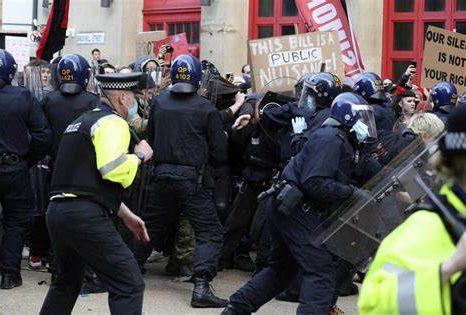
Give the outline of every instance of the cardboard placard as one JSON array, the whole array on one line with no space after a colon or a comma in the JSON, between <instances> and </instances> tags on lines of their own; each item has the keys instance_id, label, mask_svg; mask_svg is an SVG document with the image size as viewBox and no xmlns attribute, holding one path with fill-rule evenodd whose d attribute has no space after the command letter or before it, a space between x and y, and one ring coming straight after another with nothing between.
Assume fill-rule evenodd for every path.
<instances>
[{"instance_id":1,"label":"cardboard placard","mask_svg":"<svg viewBox=\"0 0 466 315\"><path fill-rule=\"evenodd\" d=\"M425 40L425 45L423 58L421 86L429 88L440 81L445 81L453 83L456 87L459 94L466 92L466 74L465 70L466 64L466 35L431 26L429 26L426 33Z\"/></svg>"},{"instance_id":2,"label":"cardboard placard","mask_svg":"<svg viewBox=\"0 0 466 315\"><path fill-rule=\"evenodd\" d=\"M150 32L140 32L136 37L136 56L149 55L155 55L154 50L156 46L157 41L167 38L165 31L152 31Z\"/></svg>"},{"instance_id":3,"label":"cardboard placard","mask_svg":"<svg viewBox=\"0 0 466 315\"><path fill-rule=\"evenodd\" d=\"M253 85L256 92L265 92L264 89L275 92L286 92L293 91L297 80L305 73L315 73L320 72L322 62L326 64L326 71L333 73L342 78L344 77L344 71L339 43L338 34L335 30L330 32L314 32L303 34L269 38L256 40L252 40L248 42L251 64L253 80Z\"/></svg>"}]
</instances>

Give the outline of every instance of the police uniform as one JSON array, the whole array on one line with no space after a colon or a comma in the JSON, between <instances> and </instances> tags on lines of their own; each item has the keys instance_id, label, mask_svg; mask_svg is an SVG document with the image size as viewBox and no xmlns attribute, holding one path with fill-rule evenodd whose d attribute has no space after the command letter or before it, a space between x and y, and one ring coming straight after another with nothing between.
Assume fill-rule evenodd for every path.
<instances>
[{"instance_id":1,"label":"police uniform","mask_svg":"<svg viewBox=\"0 0 466 315\"><path fill-rule=\"evenodd\" d=\"M153 159L155 164L154 181L148 203L143 215L151 240L151 247L140 244L134 244L134 251L139 263L143 265L154 246L161 251L170 227L177 223L180 211L189 220L196 237L196 245L193 264L193 279L195 283L191 305L195 307L224 307L227 301L215 297L209 287L209 283L216 275L217 267L223 240L222 229L212 195L213 184L211 168L225 168L227 161L226 137L223 131L219 112L211 102L195 94L201 78L201 65L193 56L183 55L175 60L172 66L172 86L169 92L161 94L152 100L148 131L151 146L156 148Z\"/></svg>"},{"instance_id":2,"label":"police uniform","mask_svg":"<svg viewBox=\"0 0 466 315\"><path fill-rule=\"evenodd\" d=\"M435 209L420 209L413 214L403 223L383 240L371 265L365 277L358 303L359 313L363 315L370 314L465 314L452 312L452 288L458 280L458 275L454 276L450 282L442 283L440 275L440 264L452 256L456 249L455 244L458 239L450 232L448 225ZM457 213L466 213L466 192L458 186L446 185L441 189L440 194L445 203Z\"/></svg>"},{"instance_id":3,"label":"police uniform","mask_svg":"<svg viewBox=\"0 0 466 315\"><path fill-rule=\"evenodd\" d=\"M43 158L49 147L51 138L50 130L46 119L37 101L28 89L10 85L16 70L16 63L13 57L6 51L0 49L0 197L0 203L3 209L3 217L2 222L4 234L0 244L0 267L2 275L1 289L9 289L22 284L20 273L21 256L26 234L32 226L35 204L28 169Z\"/></svg>"},{"instance_id":4,"label":"police uniform","mask_svg":"<svg viewBox=\"0 0 466 315\"><path fill-rule=\"evenodd\" d=\"M74 94L63 93L62 91L54 91L47 94L40 103L49 122L52 130L52 138L53 140L50 154L54 158L57 153L62 134L70 123L83 113L93 109L97 106L98 98L96 95L86 91L82 91L78 93Z\"/></svg>"},{"instance_id":5,"label":"police uniform","mask_svg":"<svg viewBox=\"0 0 466 315\"><path fill-rule=\"evenodd\" d=\"M46 218L55 258L57 273L56 281L52 283L41 310L41 314L70 314L80 291L84 270L84 263L88 264L97 274L103 286L109 293L109 306L112 314L141 314L144 285L143 279L134 257L121 238L114 225L111 218L120 208L122 190L131 185L141 160L134 154L127 154L130 141L130 132L127 122L115 113L107 103L100 103L96 109L85 113L71 123L64 132L55 162L51 186L51 199ZM100 80L102 89L121 90L130 90L138 85L140 74L135 74L101 76Z\"/></svg>"},{"instance_id":6,"label":"police uniform","mask_svg":"<svg viewBox=\"0 0 466 315\"><path fill-rule=\"evenodd\" d=\"M442 186L437 198L428 199L426 203L417 206L414 213L386 237L382 241L367 273L363 283L358 303L359 312L364 315L369 314L466 314L466 305L464 296L466 280L464 270L458 270L458 266L450 272L456 272L448 278L443 279L446 275L441 267L443 263L455 256L459 256L462 264L464 264L464 247L456 248L459 240L463 237L466 226L464 219L466 212L466 192L461 178L464 174L456 174ZM457 171L464 166L464 155L466 151L466 106L460 105L448 116L446 135L438 141L442 157L442 167L449 167L449 161L457 161L463 165L457 166Z\"/></svg>"},{"instance_id":7,"label":"police uniform","mask_svg":"<svg viewBox=\"0 0 466 315\"><path fill-rule=\"evenodd\" d=\"M333 111L343 100L346 108L338 122L327 120L323 127L314 132L299 154L288 163L283 172L282 178L287 184L276 197L270 200L268 206L268 226L271 239L271 247L268 266L253 277L249 282L230 297L230 306L221 314L249 314L255 312L264 304L288 287L299 269L303 271L300 295L300 304L297 310L297 314L327 314L335 304L337 297L335 293L339 260L324 247L317 247L312 244L312 235L323 221L340 203L352 195L355 190L351 184L355 167L354 140L350 139L348 128L341 124L354 124L357 116L352 116L349 103L344 100L345 94L351 94L351 103L359 104L359 98L351 93L344 93L335 99L332 108L332 117L336 117L337 110Z\"/></svg>"}]
</instances>

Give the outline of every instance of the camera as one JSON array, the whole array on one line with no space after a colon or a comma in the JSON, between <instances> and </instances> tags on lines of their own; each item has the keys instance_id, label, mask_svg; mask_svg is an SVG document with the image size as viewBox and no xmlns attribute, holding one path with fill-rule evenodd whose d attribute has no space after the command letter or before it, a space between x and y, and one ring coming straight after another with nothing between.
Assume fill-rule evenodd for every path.
<instances>
[{"instance_id":1,"label":"camera","mask_svg":"<svg viewBox=\"0 0 466 315\"><path fill-rule=\"evenodd\" d=\"M172 54L174 52L174 48L170 45L167 45L166 48L166 52Z\"/></svg>"}]
</instances>

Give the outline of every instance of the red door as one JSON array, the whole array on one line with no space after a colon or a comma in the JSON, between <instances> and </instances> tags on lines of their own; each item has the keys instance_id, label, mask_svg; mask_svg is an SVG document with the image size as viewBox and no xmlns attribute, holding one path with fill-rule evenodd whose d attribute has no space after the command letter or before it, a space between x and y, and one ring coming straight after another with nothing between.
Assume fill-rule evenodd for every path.
<instances>
[{"instance_id":1,"label":"red door","mask_svg":"<svg viewBox=\"0 0 466 315\"><path fill-rule=\"evenodd\" d=\"M200 51L200 29L201 11L200 0L144 0L143 19L143 30L146 31L165 30L168 35L171 35L181 33L186 33L190 51L194 55L199 57Z\"/></svg>"},{"instance_id":2,"label":"red door","mask_svg":"<svg viewBox=\"0 0 466 315\"><path fill-rule=\"evenodd\" d=\"M466 0L384 0L384 22L383 43L382 66L383 76L398 80L411 61L417 61L418 72L421 72L423 51L424 47L424 38L428 25L432 25L466 34ZM418 84L420 80L420 74L413 80Z\"/></svg>"},{"instance_id":3,"label":"red door","mask_svg":"<svg viewBox=\"0 0 466 315\"><path fill-rule=\"evenodd\" d=\"M249 39L254 39L295 34L295 26L297 27L299 34L305 31L304 23L300 19L295 3L295 0L250 0L249 33Z\"/></svg>"}]
</instances>

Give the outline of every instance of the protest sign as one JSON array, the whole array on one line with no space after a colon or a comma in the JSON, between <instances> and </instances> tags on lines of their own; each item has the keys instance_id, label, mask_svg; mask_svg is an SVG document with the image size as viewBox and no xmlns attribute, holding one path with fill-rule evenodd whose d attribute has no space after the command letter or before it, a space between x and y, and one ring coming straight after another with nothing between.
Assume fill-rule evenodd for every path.
<instances>
[{"instance_id":1,"label":"protest sign","mask_svg":"<svg viewBox=\"0 0 466 315\"><path fill-rule=\"evenodd\" d=\"M149 55L155 55L154 51L157 42L167 37L165 31L153 31L149 32L140 32L136 37L136 56Z\"/></svg>"},{"instance_id":2,"label":"protest sign","mask_svg":"<svg viewBox=\"0 0 466 315\"><path fill-rule=\"evenodd\" d=\"M360 73L364 72L364 67L362 58L353 28L349 17L340 0L295 0L296 5L303 20L309 31L338 31L338 40L340 44L341 53L341 57L344 64L345 75L348 77L357 77Z\"/></svg>"},{"instance_id":3,"label":"protest sign","mask_svg":"<svg viewBox=\"0 0 466 315\"><path fill-rule=\"evenodd\" d=\"M33 43L28 37L12 36L5 36L5 49L13 55L18 66L18 71L23 72L24 67L30 62L31 48Z\"/></svg>"},{"instance_id":4,"label":"protest sign","mask_svg":"<svg viewBox=\"0 0 466 315\"><path fill-rule=\"evenodd\" d=\"M425 36L425 44L422 71L421 86L429 88L440 81L445 81L453 83L456 87L459 94L466 92L466 74L465 70L466 62L466 35L431 26L429 26Z\"/></svg>"},{"instance_id":5,"label":"protest sign","mask_svg":"<svg viewBox=\"0 0 466 315\"><path fill-rule=\"evenodd\" d=\"M315 73L320 72L322 62L326 65L326 71L331 72L337 75L341 78L344 76L344 72L337 32L333 31L329 32L317 32L295 35L254 40L249 41L249 52L251 60L251 66L255 91L260 92L267 84L267 89L274 92L283 92L292 91L297 80L305 73ZM285 80L279 78L289 78Z\"/></svg>"},{"instance_id":6,"label":"protest sign","mask_svg":"<svg viewBox=\"0 0 466 315\"><path fill-rule=\"evenodd\" d=\"M162 40L158 41L155 47L156 53L162 46L167 45L169 45L173 47L173 52L170 57L170 55L166 55L166 62L169 62L169 58L174 59L180 55L185 54L190 54L189 50L189 46L187 40L186 33L182 33L180 34L172 35Z\"/></svg>"}]
</instances>

